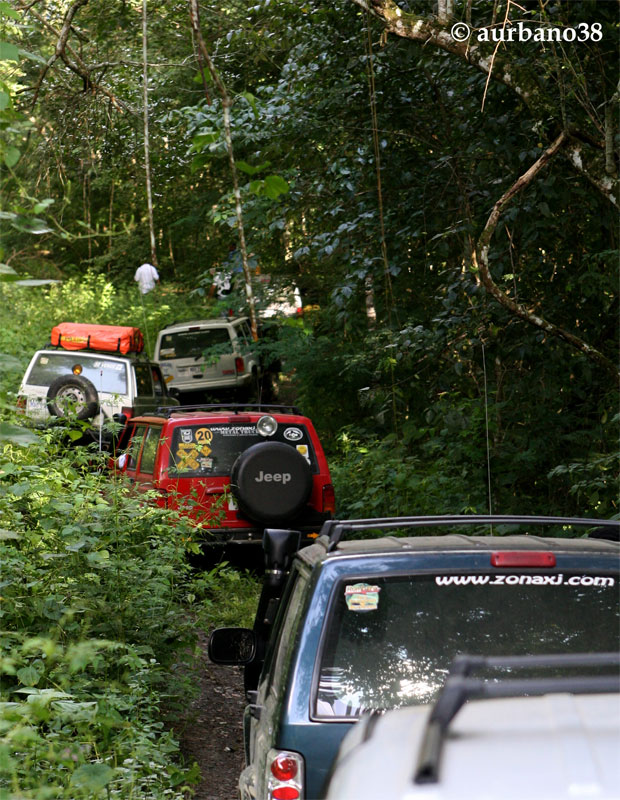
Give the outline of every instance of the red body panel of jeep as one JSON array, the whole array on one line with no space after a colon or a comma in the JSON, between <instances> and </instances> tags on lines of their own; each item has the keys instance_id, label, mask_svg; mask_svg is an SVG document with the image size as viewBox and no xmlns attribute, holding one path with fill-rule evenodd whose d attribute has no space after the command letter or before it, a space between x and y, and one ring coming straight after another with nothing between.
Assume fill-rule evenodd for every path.
<instances>
[{"instance_id":1,"label":"red body panel of jeep","mask_svg":"<svg viewBox=\"0 0 620 800\"><path fill-rule=\"evenodd\" d=\"M135 429L142 424L160 428L159 444L152 474L134 470L130 465L125 472L140 491L156 490L160 493L156 501L159 506L181 511L202 527L216 530L224 528L234 530L255 529L260 526L256 523L243 517L242 513L229 504L235 500L229 490L231 477L169 477L168 466L170 459L170 442L175 428L196 424L202 421L197 414L168 420L166 424L166 437L162 437L163 421L160 417L138 417L130 420ZM312 488L308 504L311 509L319 514L323 513L324 486L331 486L331 479L327 462L318 436L310 420L300 415L287 415L285 425L305 427L312 443L317 470L312 477ZM254 424L265 414L253 412L240 415L231 413L209 414L208 425L241 422ZM137 465L141 466L141 453Z\"/></svg>"}]
</instances>

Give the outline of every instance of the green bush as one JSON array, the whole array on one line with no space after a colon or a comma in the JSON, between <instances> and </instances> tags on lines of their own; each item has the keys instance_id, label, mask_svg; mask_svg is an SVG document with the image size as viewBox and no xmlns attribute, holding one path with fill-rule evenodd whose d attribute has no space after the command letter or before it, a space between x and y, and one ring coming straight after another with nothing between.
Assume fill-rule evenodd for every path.
<instances>
[{"instance_id":1,"label":"green bush","mask_svg":"<svg viewBox=\"0 0 620 800\"><path fill-rule=\"evenodd\" d=\"M99 454L83 448L67 451L61 430L52 430L24 446L5 441L0 447L0 562L2 566L0 585L0 799L119 797L123 798L181 798L196 772L181 765L178 743L164 725L162 707L186 706L193 693L197 623L207 626L226 614L233 618L240 604L229 592L239 590L248 608L255 599L255 582L221 568L200 575L189 569L187 549L195 549L195 531L184 520L129 493L127 485L110 481ZM213 597L221 598L215 611Z\"/></svg>"}]
</instances>

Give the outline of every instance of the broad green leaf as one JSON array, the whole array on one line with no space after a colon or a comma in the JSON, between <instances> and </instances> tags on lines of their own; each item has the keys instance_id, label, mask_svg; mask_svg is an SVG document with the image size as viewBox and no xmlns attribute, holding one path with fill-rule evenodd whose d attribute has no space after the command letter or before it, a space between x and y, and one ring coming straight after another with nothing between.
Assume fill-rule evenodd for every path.
<instances>
[{"instance_id":1,"label":"broad green leaf","mask_svg":"<svg viewBox=\"0 0 620 800\"><path fill-rule=\"evenodd\" d=\"M111 781L116 771L108 765L99 763L81 765L71 776L71 784L86 790L91 793L99 792L102 789Z\"/></svg>"},{"instance_id":2,"label":"broad green leaf","mask_svg":"<svg viewBox=\"0 0 620 800\"><path fill-rule=\"evenodd\" d=\"M259 116L257 107L256 98L252 93L248 92L244 92L240 94L251 106L254 113L255 118L258 119L258 115Z\"/></svg>"},{"instance_id":3,"label":"broad green leaf","mask_svg":"<svg viewBox=\"0 0 620 800\"><path fill-rule=\"evenodd\" d=\"M51 205L55 202L53 198L47 198L37 203L34 207L34 213L37 214L42 212Z\"/></svg>"},{"instance_id":4,"label":"broad green leaf","mask_svg":"<svg viewBox=\"0 0 620 800\"><path fill-rule=\"evenodd\" d=\"M11 168L16 165L20 158L21 154L20 150L13 146L9 146L4 154L4 161L7 166Z\"/></svg>"},{"instance_id":5,"label":"broad green leaf","mask_svg":"<svg viewBox=\"0 0 620 800\"><path fill-rule=\"evenodd\" d=\"M0 91L0 111L4 110L9 107L11 98L9 94L3 91Z\"/></svg>"},{"instance_id":6,"label":"broad green leaf","mask_svg":"<svg viewBox=\"0 0 620 800\"><path fill-rule=\"evenodd\" d=\"M22 538L18 533L4 529L0 529L0 540L16 540Z\"/></svg>"},{"instance_id":7,"label":"broad green leaf","mask_svg":"<svg viewBox=\"0 0 620 800\"><path fill-rule=\"evenodd\" d=\"M28 287L36 287L46 285L57 284L63 281L56 279L24 279L15 281L16 285Z\"/></svg>"},{"instance_id":8,"label":"broad green leaf","mask_svg":"<svg viewBox=\"0 0 620 800\"><path fill-rule=\"evenodd\" d=\"M18 47L8 42L0 41L0 61L5 61L9 60L14 61L19 61L19 51Z\"/></svg>"},{"instance_id":9,"label":"broad green leaf","mask_svg":"<svg viewBox=\"0 0 620 800\"><path fill-rule=\"evenodd\" d=\"M236 165L239 170L249 175L254 175L262 170L267 168L271 165L269 161L254 167L250 165L246 162L242 160L236 162Z\"/></svg>"},{"instance_id":10,"label":"broad green leaf","mask_svg":"<svg viewBox=\"0 0 620 800\"><path fill-rule=\"evenodd\" d=\"M220 138L220 133L216 131L206 133L198 134L192 138L192 149L196 151L201 151L208 145L217 142Z\"/></svg>"},{"instance_id":11,"label":"broad green leaf","mask_svg":"<svg viewBox=\"0 0 620 800\"><path fill-rule=\"evenodd\" d=\"M269 198L276 199L281 194L286 194L289 190L289 185L284 179L276 175L266 176L264 181L265 193Z\"/></svg>"},{"instance_id":12,"label":"broad green leaf","mask_svg":"<svg viewBox=\"0 0 620 800\"><path fill-rule=\"evenodd\" d=\"M0 263L0 282L14 282L18 280L19 276L13 268L6 264Z\"/></svg>"},{"instance_id":13,"label":"broad green leaf","mask_svg":"<svg viewBox=\"0 0 620 800\"><path fill-rule=\"evenodd\" d=\"M0 4L0 15L10 17L14 19L20 19L19 13L7 2L2 1Z\"/></svg>"},{"instance_id":14,"label":"broad green leaf","mask_svg":"<svg viewBox=\"0 0 620 800\"><path fill-rule=\"evenodd\" d=\"M43 219L32 217L18 217L11 222L12 226L18 230L35 235L39 235L52 232L52 230Z\"/></svg>"},{"instance_id":15,"label":"broad green leaf","mask_svg":"<svg viewBox=\"0 0 620 800\"><path fill-rule=\"evenodd\" d=\"M15 444L25 446L37 443L39 440L37 436L31 431L25 428L6 422L0 422L0 442L5 441L11 442Z\"/></svg>"},{"instance_id":16,"label":"broad green leaf","mask_svg":"<svg viewBox=\"0 0 620 800\"><path fill-rule=\"evenodd\" d=\"M20 683L26 686L35 686L40 679L42 673L33 666L26 666L26 667L19 669L16 674Z\"/></svg>"}]
</instances>

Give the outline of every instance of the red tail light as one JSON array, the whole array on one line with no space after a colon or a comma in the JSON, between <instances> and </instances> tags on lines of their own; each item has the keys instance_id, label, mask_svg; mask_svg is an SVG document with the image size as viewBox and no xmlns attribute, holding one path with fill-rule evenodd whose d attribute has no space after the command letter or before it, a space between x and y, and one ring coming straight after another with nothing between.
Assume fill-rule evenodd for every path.
<instances>
[{"instance_id":1,"label":"red tail light","mask_svg":"<svg viewBox=\"0 0 620 800\"><path fill-rule=\"evenodd\" d=\"M298 800L302 797L304 781L304 764L303 759L297 752L272 749L267 753L267 796L264 800Z\"/></svg>"},{"instance_id":2,"label":"red tail light","mask_svg":"<svg viewBox=\"0 0 620 800\"><path fill-rule=\"evenodd\" d=\"M279 754L272 762L271 767L271 771L275 778L283 782L291 780L295 778L298 772L298 765L296 760L284 754Z\"/></svg>"},{"instance_id":3,"label":"red tail light","mask_svg":"<svg viewBox=\"0 0 620 800\"><path fill-rule=\"evenodd\" d=\"M25 412L27 403L26 396L20 395L17 399L16 407L18 412L21 413Z\"/></svg>"},{"instance_id":4,"label":"red tail light","mask_svg":"<svg viewBox=\"0 0 620 800\"><path fill-rule=\"evenodd\" d=\"M241 357L236 357L235 360L235 369L238 374L244 372L245 370L244 359Z\"/></svg>"},{"instance_id":5,"label":"red tail light","mask_svg":"<svg viewBox=\"0 0 620 800\"><path fill-rule=\"evenodd\" d=\"M323 512L335 513L335 495L334 488L332 484L327 484L323 486L322 496L323 508Z\"/></svg>"},{"instance_id":6,"label":"red tail light","mask_svg":"<svg viewBox=\"0 0 620 800\"><path fill-rule=\"evenodd\" d=\"M122 407L121 412L121 414L125 416L128 421L134 415L134 411L133 407Z\"/></svg>"},{"instance_id":7,"label":"red tail light","mask_svg":"<svg viewBox=\"0 0 620 800\"><path fill-rule=\"evenodd\" d=\"M274 789L272 793L273 800L298 800L300 797L300 793L298 789L294 787L290 786L281 786Z\"/></svg>"},{"instance_id":8,"label":"red tail light","mask_svg":"<svg viewBox=\"0 0 620 800\"><path fill-rule=\"evenodd\" d=\"M525 567L542 568L551 568L556 566L556 559L555 554L548 552L515 551L493 552L491 558L491 565L495 567L500 567L509 568L514 567L521 568Z\"/></svg>"}]
</instances>

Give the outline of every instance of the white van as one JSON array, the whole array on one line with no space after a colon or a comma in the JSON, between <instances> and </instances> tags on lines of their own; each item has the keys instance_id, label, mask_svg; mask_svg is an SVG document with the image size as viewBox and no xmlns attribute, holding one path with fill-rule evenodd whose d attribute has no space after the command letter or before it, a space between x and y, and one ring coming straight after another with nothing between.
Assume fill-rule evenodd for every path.
<instances>
[{"instance_id":1,"label":"white van","mask_svg":"<svg viewBox=\"0 0 620 800\"><path fill-rule=\"evenodd\" d=\"M153 357L160 365L168 390L175 394L223 389L243 391L252 390L260 376L260 368L248 317L231 319L196 320L174 323L159 332Z\"/></svg>"}]
</instances>

